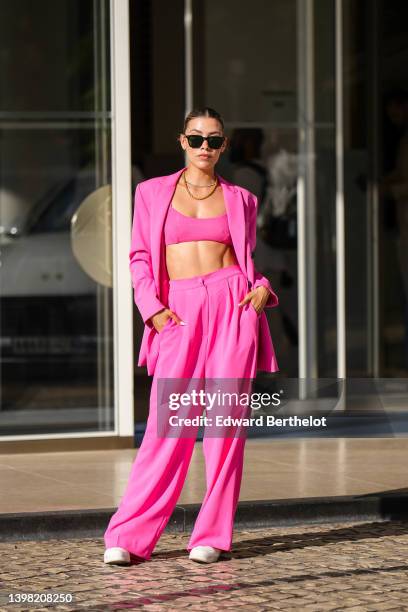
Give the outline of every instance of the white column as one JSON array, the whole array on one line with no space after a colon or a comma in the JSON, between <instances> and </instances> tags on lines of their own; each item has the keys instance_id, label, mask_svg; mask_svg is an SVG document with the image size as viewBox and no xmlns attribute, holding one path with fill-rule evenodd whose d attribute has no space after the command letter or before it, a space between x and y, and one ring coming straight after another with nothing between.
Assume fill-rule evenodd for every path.
<instances>
[{"instance_id":1,"label":"white column","mask_svg":"<svg viewBox=\"0 0 408 612\"><path fill-rule=\"evenodd\" d=\"M185 48L185 117L193 108L194 101L193 98L193 13L192 0L184 0L184 26ZM184 164L188 165L188 159L187 152L184 153Z\"/></svg>"},{"instance_id":2,"label":"white column","mask_svg":"<svg viewBox=\"0 0 408 612\"><path fill-rule=\"evenodd\" d=\"M112 125L112 220L113 258L114 365L115 411L115 431L120 436L131 436L134 432L133 379L134 364L133 355L133 295L128 264L128 255L130 250L132 199L131 168L131 128L130 105L130 67L129 44L129 3L124 0L111 0L111 41Z\"/></svg>"},{"instance_id":3,"label":"white column","mask_svg":"<svg viewBox=\"0 0 408 612\"><path fill-rule=\"evenodd\" d=\"M315 83L314 64L314 0L297 0L298 84L298 122L299 126L298 143L298 181L297 185L298 239L298 301L299 323L299 378L308 380L318 376L317 324L316 231L316 211L315 110L314 87Z\"/></svg>"},{"instance_id":4,"label":"white column","mask_svg":"<svg viewBox=\"0 0 408 612\"><path fill-rule=\"evenodd\" d=\"M344 132L343 119L343 23L342 0L336 0L335 9L335 46L336 68L336 83L335 87L336 97L336 244L337 296L337 377L346 379L346 295L345 242L344 197L344 147L343 136Z\"/></svg>"}]
</instances>

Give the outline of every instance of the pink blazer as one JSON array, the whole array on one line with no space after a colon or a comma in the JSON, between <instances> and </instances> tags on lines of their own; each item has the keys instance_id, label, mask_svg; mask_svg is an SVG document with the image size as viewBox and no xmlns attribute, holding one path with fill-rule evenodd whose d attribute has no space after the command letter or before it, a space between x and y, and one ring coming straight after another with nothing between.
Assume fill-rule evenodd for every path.
<instances>
[{"instance_id":1,"label":"pink blazer","mask_svg":"<svg viewBox=\"0 0 408 612\"><path fill-rule=\"evenodd\" d=\"M129 263L135 302L145 324L137 365L142 366L146 365L148 374L153 376L158 355L158 333L150 320L153 315L163 308L168 308L169 279L165 259L165 248L163 232L165 217L179 178L184 168L172 174L153 178L142 181L136 187ZM271 292L265 307L273 307L279 304L278 298L271 286L269 280L255 269L252 256L256 243L256 234L257 200L256 196L244 188L234 185L217 174L223 190L228 222L234 248L238 263L248 280L248 290L264 284ZM272 372L279 370L266 315L263 310L259 318L258 364L257 369Z\"/></svg>"}]
</instances>

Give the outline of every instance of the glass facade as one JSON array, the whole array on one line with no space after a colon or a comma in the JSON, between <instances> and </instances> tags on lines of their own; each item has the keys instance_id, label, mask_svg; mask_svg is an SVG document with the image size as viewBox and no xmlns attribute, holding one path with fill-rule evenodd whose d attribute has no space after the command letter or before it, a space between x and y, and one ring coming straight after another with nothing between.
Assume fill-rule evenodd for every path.
<instances>
[{"instance_id":1,"label":"glass facade","mask_svg":"<svg viewBox=\"0 0 408 612\"><path fill-rule=\"evenodd\" d=\"M130 65L129 126L131 153L132 194L139 180L176 171L185 163L177 139L190 106L212 106L222 114L230 144L216 170L226 178L255 192L259 200L256 266L269 277L280 298L280 307L267 312L282 377L406 377L408 373L408 307L405 152L408 109L405 77L407 7L405 2L334 0L255 0L250 4L229 0L172 0L171 10L163 10L162 0L37 0L35 13L29 0L1 1L0 76L7 86L0 89L1 402L0 436L121 431L117 417L122 409L141 432L146 421L151 380L144 368L132 367L132 374L116 373L118 354L126 362L136 362L144 325L133 304L133 355L120 344L132 327L115 304L115 258L131 289L121 231L129 232L133 204L127 200L126 176L115 180L118 167L130 161L116 134L122 117L114 115L114 100L128 95L117 76ZM126 53L113 52L112 40L122 36L120 19L125 19L130 33ZM134 406L117 398L119 376L124 376L120 388L134 386ZM115 210L127 215L128 224L115 227Z\"/></svg>"},{"instance_id":2,"label":"glass facade","mask_svg":"<svg viewBox=\"0 0 408 612\"><path fill-rule=\"evenodd\" d=\"M408 5L403 2L368 1L356 2L345 0L344 5L344 67L345 77L343 94L345 110L344 143L347 253L347 375L351 377L361 376L395 378L408 376L408 264L408 204L406 151L408 120L408 90L406 65L408 54L408 42L407 31Z\"/></svg>"},{"instance_id":3,"label":"glass facade","mask_svg":"<svg viewBox=\"0 0 408 612\"><path fill-rule=\"evenodd\" d=\"M203 31L201 47L197 51L202 62L194 75L194 97L199 105L209 104L220 111L223 116L230 143L230 149L219 162L219 172L229 180L250 190L258 196L258 229L255 262L258 269L269 278L280 297L279 314L266 312L270 322L273 340L279 354L280 371L290 376L298 376L298 351L297 318L298 284L296 226L296 205L299 152L299 126L298 122L299 92L299 61L296 41L298 28L297 4L295 0L271 2L255 0L249 18L247 5L228 0L224 2L204 2L193 18L196 22L195 31ZM277 224L270 218L277 211L290 215L289 225ZM214 31L223 32L215 46ZM285 57L285 62L274 61L278 57Z\"/></svg>"},{"instance_id":4,"label":"glass facade","mask_svg":"<svg viewBox=\"0 0 408 612\"><path fill-rule=\"evenodd\" d=\"M113 424L112 280L110 223L111 205L111 159L109 2L104 0L39 0L34 4L28 0L1 0L1 33L0 74L3 85L0 90L0 174L1 276L1 390L0 435L8 435L112 430Z\"/></svg>"}]
</instances>

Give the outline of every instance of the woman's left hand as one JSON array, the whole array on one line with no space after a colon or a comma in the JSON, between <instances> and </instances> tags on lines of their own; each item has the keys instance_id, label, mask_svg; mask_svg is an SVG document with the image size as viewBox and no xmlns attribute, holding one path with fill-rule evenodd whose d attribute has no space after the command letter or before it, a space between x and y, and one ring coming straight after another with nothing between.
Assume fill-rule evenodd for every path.
<instances>
[{"instance_id":1,"label":"woman's left hand","mask_svg":"<svg viewBox=\"0 0 408 612\"><path fill-rule=\"evenodd\" d=\"M270 293L268 289L262 285L247 293L243 300L237 305L242 306L250 301L257 314L260 314L263 310L265 305L268 300Z\"/></svg>"}]
</instances>

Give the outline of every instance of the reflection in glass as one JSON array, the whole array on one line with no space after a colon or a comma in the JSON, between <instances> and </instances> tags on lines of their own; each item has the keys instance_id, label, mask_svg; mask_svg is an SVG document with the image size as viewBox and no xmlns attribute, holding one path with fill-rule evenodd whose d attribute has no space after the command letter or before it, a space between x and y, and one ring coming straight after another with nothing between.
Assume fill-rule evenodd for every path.
<instances>
[{"instance_id":1,"label":"reflection in glass","mask_svg":"<svg viewBox=\"0 0 408 612\"><path fill-rule=\"evenodd\" d=\"M112 287L94 280L74 255L72 240L72 221L84 200L97 189L111 183L110 132L109 3L105 0L95 3L90 0L38 0L34 12L30 0L22 0L18 3L2 2L0 72L2 80L8 84L0 91L0 168L1 312L1 390L0 435L109 430L113 428L113 388ZM89 217L89 239L99 240L98 218Z\"/></svg>"},{"instance_id":2,"label":"reflection in glass","mask_svg":"<svg viewBox=\"0 0 408 612\"><path fill-rule=\"evenodd\" d=\"M193 81L195 106L210 104L222 114L231 146L218 165L218 172L229 180L246 188L258 196L257 244L254 256L256 267L270 279L279 296L279 308L273 313L266 312L276 348L281 375L299 376L298 241L297 229L299 200L298 185L303 180L305 214L313 233L307 235L307 270L306 325L308 332L306 343L316 339L316 349L307 360L313 373L322 376L337 376L336 264L334 242L336 233L335 214L335 69L334 2L325 0L303 3L292 0L269 2L253 0L250 13L246 4L227 0L221 2L204 2L194 5L193 23L196 38L194 52L196 70ZM214 46L214 32L223 32Z\"/></svg>"}]
</instances>

